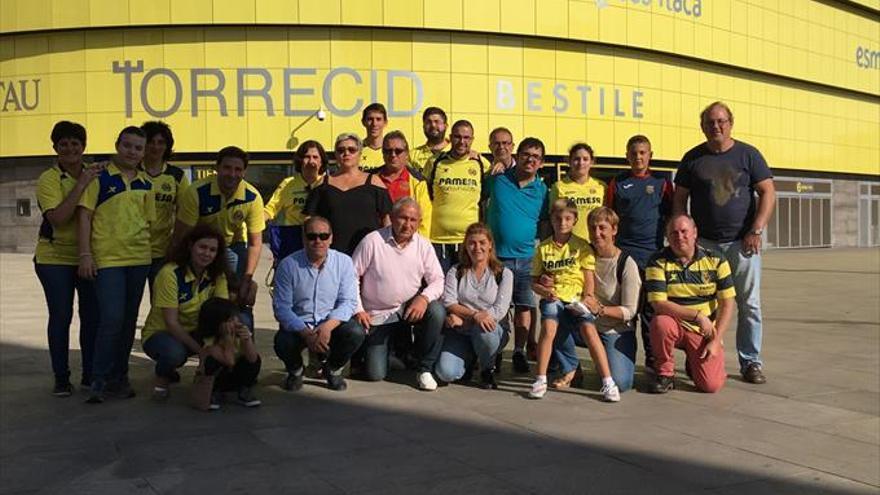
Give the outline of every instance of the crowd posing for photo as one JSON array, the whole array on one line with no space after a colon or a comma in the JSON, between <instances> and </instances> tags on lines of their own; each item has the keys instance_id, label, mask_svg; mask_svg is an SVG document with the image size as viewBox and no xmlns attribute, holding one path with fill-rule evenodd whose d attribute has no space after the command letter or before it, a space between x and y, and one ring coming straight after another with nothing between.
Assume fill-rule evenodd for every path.
<instances>
[{"instance_id":1,"label":"crowd posing for photo","mask_svg":"<svg viewBox=\"0 0 880 495\"><path fill-rule=\"evenodd\" d=\"M617 402L633 385L640 339L648 392L664 393L674 388L674 348L685 351L685 371L699 392L718 392L726 381L724 340L736 307L736 345L740 374L747 383L764 384L760 293L762 236L776 200L771 171L758 149L732 138L733 112L723 102L713 102L698 116L706 140L684 154L673 183L651 171L652 148L648 136L635 135L626 142L627 169L607 183L591 176L595 150L583 142L570 146L567 173L549 188L539 174L547 151L539 137L525 137L517 144L508 128L492 129L486 156L473 149L475 129L466 119L449 124L445 111L431 106L423 112L424 143L412 148L402 131L387 131L388 113L379 102L366 106L362 116L366 137L346 132L335 139L333 168L321 142L306 140L293 154L294 175L283 180L267 202L247 180L248 152L230 145L217 153L215 174L190 183L183 170L169 163L175 142L170 126L160 121L124 128L117 137L115 154L105 163L85 163L86 129L76 122L58 121L50 136L58 160L38 178L37 197L43 218L33 261L49 308L47 331L56 397L73 395L68 354L74 299L77 295L82 361L80 383L92 404L135 396L128 374L140 302L148 284L151 306L139 339L144 352L156 363L151 397L166 400L189 358L200 361L190 393L195 408L217 410L230 392L245 407L261 405L256 393L262 361L254 342L253 308L259 291L254 279L267 229L273 264L270 295L277 326L273 347L287 374L280 385L287 391L301 390L307 373L322 379L331 390L346 390L346 378L383 381L394 367L412 369L414 386L429 392L446 383L476 382L481 389L497 389L503 351L512 340L511 371L535 376L526 397L542 399L549 390L583 386L584 373L576 347L587 347L604 401Z\"/></svg>"}]
</instances>

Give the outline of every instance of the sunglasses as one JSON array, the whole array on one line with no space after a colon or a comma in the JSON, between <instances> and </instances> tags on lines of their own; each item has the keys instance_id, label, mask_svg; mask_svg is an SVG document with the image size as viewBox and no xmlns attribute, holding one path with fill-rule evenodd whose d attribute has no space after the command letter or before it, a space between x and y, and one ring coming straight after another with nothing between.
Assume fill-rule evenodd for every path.
<instances>
[{"instance_id":1,"label":"sunglasses","mask_svg":"<svg viewBox=\"0 0 880 495\"><path fill-rule=\"evenodd\" d=\"M358 148L356 147L336 147L335 150L337 154L342 155L346 153L346 152L350 154L354 154L358 152Z\"/></svg>"},{"instance_id":2,"label":"sunglasses","mask_svg":"<svg viewBox=\"0 0 880 495\"><path fill-rule=\"evenodd\" d=\"M305 234L307 240L312 241L320 240L325 241L329 239L332 234L325 232L319 233L311 232Z\"/></svg>"},{"instance_id":3,"label":"sunglasses","mask_svg":"<svg viewBox=\"0 0 880 495\"><path fill-rule=\"evenodd\" d=\"M383 152L384 154L395 155L400 155L406 152L408 150L401 148L383 148Z\"/></svg>"}]
</instances>

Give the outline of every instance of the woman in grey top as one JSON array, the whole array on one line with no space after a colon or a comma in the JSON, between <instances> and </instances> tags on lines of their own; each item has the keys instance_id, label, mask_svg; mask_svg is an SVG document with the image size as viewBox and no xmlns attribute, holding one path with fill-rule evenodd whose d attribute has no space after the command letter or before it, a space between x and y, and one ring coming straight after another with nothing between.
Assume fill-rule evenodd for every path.
<instances>
[{"instance_id":1,"label":"woman in grey top","mask_svg":"<svg viewBox=\"0 0 880 495\"><path fill-rule=\"evenodd\" d=\"M503 331L499 323L507 314L512 295L513 275L496 257L493 237L490 231L484 224L474 223L467 228L459 264L451 268L446 276L444 294L442 300L447 311L446 328L441 355L435 367L435 374L441 381L452 382L461 379L477 360L481 371L481 388L490 389L498 388L494 376L494 358L501 346Z\"/></svg>"},{"instance_id":2,"label":"woman in grey top","mask_svg":"<svg viewBox=\"0 0 880 495\"><path fill-rule=\"evenodd\" d=\"M635 261L615 246L615 238L618 230L619 218L614 211L606 207L601 207L591 211L588 217L588 228L591 242L596 254L595 283L595 296L586 298L586 303L591 312L597 316L596 326L607 355L612 377L622 393L632 388L637 344L634 329L641 281ZM566 339L558 339L554 344L554 351L558 359L567 361L578 359L575 350L576 345L583 345L579 335L573 333Z\"/></svg>"}]
</instances>

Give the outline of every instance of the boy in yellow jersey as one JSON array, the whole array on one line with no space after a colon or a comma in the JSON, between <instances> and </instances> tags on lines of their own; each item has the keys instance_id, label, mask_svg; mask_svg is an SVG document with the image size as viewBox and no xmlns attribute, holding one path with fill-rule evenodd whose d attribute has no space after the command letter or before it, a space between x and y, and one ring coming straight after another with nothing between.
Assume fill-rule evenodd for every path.
<instances>
[{"instance_id":1,"label":"boy in yellow jersey","mask_svg":"<svg viewBox=\"0 0 880 495\"><path fill-rule=\"evenodd\" d=\"M73 314L74 292L78 297L80 327L79 336L82 361L81 386L90 387L94 343L98 322L98 308L94 282L78 276L77 269L79 263L75 211L84 192L103 169L98 166L88 166L83 163L83 154L86 143L86 130L81 124L61 120L53 127L51 138L57 157L56 163L41 174L37 182L37 201L43 217L34 256L35 271L43 288L49 315L47 331L49 351L55 380L53 395L57 397L69 397L73 392L68 358L70 327Z\"/></svg>"},{"instance_id":2,"label":"boy in yellow jersey","mask_svg":"<svg viewBox=\"0 0 880 495\"><path fill-rule=\"evenodd\" d=\"M473 142L474 132L472 124L466 120L459 120L453 124L451 135L452 149L447 153L442 154L426 171L429 195L432 201L431 222L431 239L444 273L448 271L457 261L457 254L468 226L478 221L481 216L481 203L484 198L483 179L486 172L486 167L481 157L472 153L471 148Z\"/></svg>"},{"instance_id":3,"label":"boy in yellow jersey","mask_svg":"<svg viewBox=\"0 0 880 495\"><path fill-rule=\"evenodd\" d=\"M164 263L172 236L179 193L189 185L189 180L182 169L167 163L173 151L174 139L170 127L162 121L151 121L143 123L141 127L146 136L146 144L143 162L143 168L152 181L156 211L156 219L151 225L152 264L148 280L152 289L154 278Z\"/></svg>"},{"instance_id":4,"label":"boy in yellow jersey","mask_svg":"<svg viewBox=\"0 0 880 495\"><path fill-rule=\"evenodd\" d=\"M94 351L93 373L89 403L102 403L107 395L124 398L134 397L128 378L128 361L134 338L138 312L151 263L150 224L155 215L151 181L139 167L144 154L145 134L139 127L130 126L122 130L116 141L116 153L95 181L91 182L80 200L78 214L79 276L96 280L96 292L99 302L99 322Z\"/></svg>"},{"instance_id":5,"label":"boy in yellow jersey","mask_svg":"<svg viewBox=\"0 0 880 495\"><path fill-rule=\"evenodd\" d=\"M542 330L538 346L538 372L529 394L531 398L540 399L547 393L547 371L557 332L561 341L580 338L587 346L602 381L601 393L606 401L615 402L620 401L620 393L611 375L606 353L594 324L596 317L586 308L585 299L594 295L595 254L587 241L572 234L572 230L578 218L578 209L573 200L560 198L553 203L550 216L554 234L541 243L536 250L532 265L533 289L541 298L540 305ZM553 384L558 388L569 387L579 367L578 360L559 352L554 352L564 375Z\"/></svg>"},{"instance_id":6,"label":"boy in yellow jersey","mask_svg":"<svg viewBox=\"0 0 880 495\"><path fill-rule=\"evenodd\" d=\"M587 224L587 218L590 211L603 205L607 185L602 181L589 176L590 169L594 162L594 155L593 150L587 143L577 143L569 149L569 170L567 175L553 185L550 190L549 199L551 204L561 198L568 198L573 200L578 208L578 219L573 231L575 235L584 239L589 239Z\"/></svg>"},{"instance_id":7,"label":"boy in yellow jersey","mask_svg":"<svg viewBox=\"0 0 880 495\"><path fill-rule=\"evenodd\" d=\"M295 174L283 180L278 186L264 208L265 220L272 223L269 229L270 244L275 264L288 255L303 248L302 227L305 217L303 210L307 197L311 190L323 183L327 167L327 157L323 146L317 141L309 140L302 143L294 154L293 161Z\"/></svg>"},{"instance_id":8,"label":"boy in yellow jersey","mask_svg":"<svg viewBox=\"0 0 880 495\"><path fill-rule=\"evenodd\" d=\"M423 144L410 150L409 156L410 166L420 172L424 174L429 166L438 158L440 154L450 149L450 141L446 138L447 122L448 122L446 113L440 107L429 107L424 110L422 117L423 131L427 141Z\"/></svg>"},{"instance_id":9,"label":"boy in yellow jersey","mask_svg":"<svg viewBox=\"0 0 880 495\"><path fill-rule=\"evenodd\" d=\"M262 233L265 228L264 207L262 197L255 187L243 180L248 163L248 154L236 146L227 146L218 153L216 174L196 181L180 195L174 235L175 245L195 224L208 224L223 235L227 245L227 261L231 272L242 281L239 295L243 298L250 287L259 259L262 246Z\"/></svg>"},{"instance_id":10,"label":"boy in yellow jersey","mask_svg":"<svg viewBox=\"0 0 880 495\"><path fill-rule=\"evenodd\" d=\"M361 122L365 129L366 135L362 142L363 146L359 168L366 172L372 172L381 167L384 163L382 152L382 144L385 128L387 127L388 121L386 108L380 103L373 103L364 108Z\"/></svg>"}]
</instances>

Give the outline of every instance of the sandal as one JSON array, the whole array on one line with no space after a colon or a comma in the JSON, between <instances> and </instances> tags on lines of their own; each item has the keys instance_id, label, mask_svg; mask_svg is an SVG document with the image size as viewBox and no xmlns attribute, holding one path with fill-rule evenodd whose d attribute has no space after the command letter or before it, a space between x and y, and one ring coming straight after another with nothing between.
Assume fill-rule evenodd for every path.
<instances>
[{"instance_id":1,"label":"sandal","mask_svg":"<svg viewBox=\"0 0 880 495\"><path fill-rule=\"evenodd\" d=\"M551 387L557 389L563 389L570 388L576 373L575 370L573 370L557 378L552 382Z\"/></svg>"}]
</instances>

